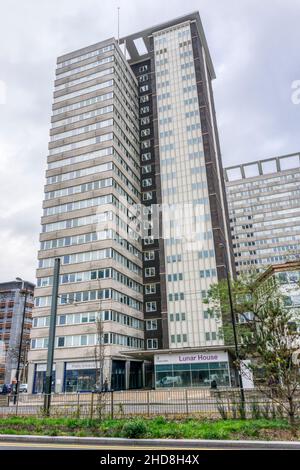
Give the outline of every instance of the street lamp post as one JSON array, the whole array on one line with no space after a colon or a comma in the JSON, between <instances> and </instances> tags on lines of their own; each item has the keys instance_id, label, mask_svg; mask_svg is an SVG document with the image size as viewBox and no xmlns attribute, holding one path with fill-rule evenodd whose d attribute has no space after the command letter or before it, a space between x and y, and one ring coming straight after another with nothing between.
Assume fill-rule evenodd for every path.
<instances>
[{"instance_id":1,"label":"street lamp post","mask_svg":"<svg viewBox=\"0 0 300 470\"><path fill-rule=\"evenodd\" d=\"M233 304L231 284L230 275L227 262L227 257L226 253L224 249L225 248L223 243L220 243L219 246L223 251L224 267L225 267L227 283L229 303L234 340L235 353L237 364L235 364L236 369L238 378L238 383L240 391L241 401L244 406L245 398L241 372L240 361L237 333L236 325L236 321Z\"/></svg>"},{"instance_id":2,"label":"street lamp post","mask_svg":"<svg viewBox=\"0 0 300 470\"><path fill-rule=\"evenodd\" d=\"M18 355L17 367L16 371L15 380L16 380L15 387L14 398L13 403L16 404L17 398L19 391L19 381L20 369L22 352L23 348L23 344L24 326L26 314L26 305L27 301L28 291L26 288L24 290L24 285L25 285L24 281L20 278L16 278L17 281L21 281L22 283L22 290L24 294L24 302L22 318L21 330L20 335L20 339Z\"/></svg>"},{"instance_id":3,"label":"street lamp post","mask_svg":"<svg viewBox=\"0 0 300 470\"><path fill-rule=\"evenodd\" d=\"M51 399L52 383L53 367L53 363L55 343L55 336L56 324L57 312L58 294L59 284L60 262L60 258L56 258L54 264L54 268L53 283L51 305L50 321L49 334L48 351L47 362L46 377L44 395L44 410L46 415L49 415Z\"/></svg>"}]
</instances>

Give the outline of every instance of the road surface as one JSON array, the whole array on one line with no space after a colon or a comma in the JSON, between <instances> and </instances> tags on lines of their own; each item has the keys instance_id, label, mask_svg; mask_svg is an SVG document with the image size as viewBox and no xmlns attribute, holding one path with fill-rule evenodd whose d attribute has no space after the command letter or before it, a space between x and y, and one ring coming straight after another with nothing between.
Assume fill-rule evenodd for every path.
<instances>
[{"instance_id":1,"label":"road surface","mask_svg":"<svg viewBox=\"0 0 300 470\"><path fill-rule=\"evenodd\" d=\"M208 450L256 450L260 449L267 450L300 450L300 442L253 441L195 440L171 440L156 439L152 440L144 439L102 438L53 437L43 436L18 436L2 435L0 438L0 450L91 450L112 451L126 450L130 451L139 450L157 450L161 451L166 450L173 451L182 450L186 451L193 450L201 451Z\"/></svg>"}]
</instances>

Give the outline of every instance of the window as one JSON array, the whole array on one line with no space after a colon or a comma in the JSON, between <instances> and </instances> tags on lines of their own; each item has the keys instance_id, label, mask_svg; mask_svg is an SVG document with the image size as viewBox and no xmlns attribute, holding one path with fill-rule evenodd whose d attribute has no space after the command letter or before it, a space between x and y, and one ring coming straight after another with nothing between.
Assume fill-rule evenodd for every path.
<instances>
[{"instance_id":1,"label":"window","mask_svg":"<svg viewBox=\"0 0 300 470\"><path fill-rule=\"evenodd\" d=\"M157 306L156 302L146 302L146 312L156 312L157 308Z\"/></svg>"},{"instance_id":2,"label":"window","mask_svg":"<svg viewBox=\"0 0 300 470\"><path fill-rule=\"evenodd\" d=\"M181 254L176 254L178 255L173 255L167 256L167 263L179 262L183 259L182 258Z\"/></svg>"},{"instance_id":3,"label":"window","mask_svg":"<svg viewBox=\"0 0 300 470\"><path fill-rule=\"evenodd\" d=\"M141 125L146 125L150 123L150 117L149 116L141 118Z\"/></svg>"},{"instance_id":4,"label":"window","mask_svg":"<svg viewBox=\"0 0 300 470\"><path fill-rule=\"evenodd\" d=\"M138 81L141 83L147 81L149 78L148 74L143 74L142 76L141 74L138 78Z\"/></svg>"},{"instance_id":5,"label":"window","mask_svg":"<svg viewBox=\"0 0 300 470\"><path fill-rule=\"evenodd\" d=\"M155 259L155 252L153 251L148 251L144 252L144 260L147 261L151 261Z\"/></svg>"},{"instance_id":6,"label":"window","mask_svg":"<svg viewBox=\"0 0 300 470\"><path fill-rule=\"evenodd\" d=\"M148 267L150 268L145 268L145 277L151 277L155 276L155 267Z\"/></svg>"},{"instance_id":7,"label":"window","mask_svg":"<svg viewBox=\"0 0 300 470\"><path fill-rule=\"evenodd\" d=\"M216 270L214 269L209 269L205 270L200 270L200 278L202 278L215 277L216 275Z\"/></svg>"},{"instance_id":8,"label":"window","mask_svg":"<svg viewBox=\"0 0 300 470\"><path fill-rule=\"evenodd\" d=\"M175 314L170 314L170 321L184 321L186 320L186 316L185 313L177 313Z\"/></svg>"},{"instance_id":9,"label":"window","mask_svg":"<svg viewBox=\"0 0 300 470\"><path fill-rule=\"evenodd\" d=\"M143 199L144 201L151 200L153 196L152 193L152 191L146 191L148 192L144 192L143 195Z\"/></svg>"},{"instance_id":10,"label":"window","mask_svg":"<svg viewBox=\"0 0 300 470\"><path fill-rule=\"evenodd\" d=\"M152 178L145 178L147 179L143 179L142 182L142 187L148 187L152 185Z\"/></svg>"},{"instance_id":11,"label":"window","mask_svg":"<svg viewBox=\"0 0 300 470\"><path fill-rule=\"evenodd\" d=\"M149 101L149 95L144 95L140 97L140 103L145 103Z\"/></svg>"},{"instance_id":12,"label":"window","mask_svg":"<svg viewBox=\"0 0 300 470\"><path fill-rule=\"evenodd\" d=\"M145 142L144 140L141 144L141 148L144 149L149 148L151 146L151 142L150 140L146 140Z\"/></svg>"},{"instance_id":13,"label":"window","mask_svg":"<svg viewBox=\"0 0 300 470\"><path fill-rule=\"evenodd\" d=\"M140 113L143 114L149 113L150 109L150 108L149 106L145 106L140 108Z\"/></svg>"},{"instance_id":14,"label":"window","mask_svg":"<svg viewBox=\"0 0 300 470\"><path fill-rule=\"evenodd\" d=\"M142 161L147 161L151 159L151 153L149 152L142 154L142 158L141 156Z\"/></svg>"},{"instance_id":15,"label":"window","mask_svg":"<svg viewBox=\"0 0 300 470\"><path fill-rule=\"evenodd\" d=\"M147 342L147 349L158 349L158 340L156 339L148 339Z\"/></svg>"},{"instance_id":16,"label":"window","mask_svg":"<svg viewBox=\"0 0 300 470\"><path fill-rule=\"evenodd\" d=\"M146 323L146 330L150 331L151 330L157 330L157 319L147 320Z\"/></svg>"},{"instance_id":17,"label":"window","mask_svg":"<svg viewBox=\"0 0 300 470\"><path fill-rule=\"evenodd\" d=\"M145 285L145 294L155 294L156 292L156 284L149 284Z\"/></svg>"},{"instance_id":18,"label":"window","mask_svg":"<svg viewBox=\"0 0 300 470\"><path fill-rule=\"evenodd\" d=\"M140 87L140 93L145 92L149 90L149 85L147 84Z\"/></svg>"},{"instance_id":19,"label":"window","mask_svg":"<svg viewBox=\"0 0 300 470\"><path fill-rule=\"evenodd\" d=\"M208 310L204 310L203 315L204 319L214 318L214 313L212 311Z\"/></svg>"},{"instance_id":20,"label":"window","mask_svg":"<svg viewBox=\"0 0 300 470\"><path fill-rule=\"evenodd\" d=\"M184 300L184 293L180 292L182 293L170 293L168 297L169 301L173 301Z\"/></svg>"},{"instance_id":21,"label":"window","mask_svg":"<svg viewBox=\"0 0 300 470\"><path fill-rule=\"evenodd\" d=\"M148 70L148 65L146 64L139 67L139 72L144 72Z\"/></svg>"},{"instance_id":22,"label":"window","mask_svg":"<svg viewBox=\"0 0 300 470\"><path fill-rule=\"evenodd\" d=\"M183 279L183 274L181 273L177 273L173 274L169 274L168 276L168 280L169 282L174 281L184 280Z\"/></svg>"},{"instance_id":23,"label":"window","mask_svg":"<svg viewBox=\"0 0 300 470\"><path fill-rule=\"evenodd\" d=\"M144 165L146 166L142 166L142 174L146 174L151 172L152 168L152 166L150 165Z\"/></svg>"},{"instance_id":24,"label":"window","mask_svg":"<svg viewBox=\"0 0 300 470\"><path fill-rule=\"evenodd\" d=\"M149 136L150 134L150 128L146 128L148 129L143 129L141 132L141 137Z\"/></svg>"},{"instance_id":25,"label":"window","mask_svg":"<svg viewBox=\"0 0 300 470\"><path fill-rule=\"evenodd\" d=\"M58 341L57 343L58 347L64 347L65 343L65 337L58 337Z\"/></svg>"},{"instance_id":26,"label":"window","mask_svg":"<svg viewBox=\"0 0 300 470\"><path fill-rule=\"evenodd\" d=\"M149 236L144 238L144 243L145 245L149 245L154 243L154 239L153 236Z\"/></svg>"}]
</instances>

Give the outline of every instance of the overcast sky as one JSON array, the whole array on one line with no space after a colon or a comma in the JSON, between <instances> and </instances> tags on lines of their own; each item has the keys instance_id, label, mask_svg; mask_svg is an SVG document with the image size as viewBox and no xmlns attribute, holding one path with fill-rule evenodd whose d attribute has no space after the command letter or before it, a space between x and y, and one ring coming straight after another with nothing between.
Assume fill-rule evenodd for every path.
<instances>
[{"instance_id":1,"label":"overcast sky","mask_svg":"<svg viewBox=\"0 0 300 470\"><path fill-rule=\"evenodd\" d=\"M223 161L224 166L300 151L300 136L299 129L300 105L293 104L291 98L293 81L300 80L300 0L52 0L0 0L0 245L0 282L10 280L18 276L34 282L37 255L51 109L51 103L56 57L60 55L114 36L117 30L117 6L121 6L121 36L126 35L196 10L200 12L217 75L214 85L215 98ZM6 100L3 95L6 86Z\"/></svg>"}]
</instances>

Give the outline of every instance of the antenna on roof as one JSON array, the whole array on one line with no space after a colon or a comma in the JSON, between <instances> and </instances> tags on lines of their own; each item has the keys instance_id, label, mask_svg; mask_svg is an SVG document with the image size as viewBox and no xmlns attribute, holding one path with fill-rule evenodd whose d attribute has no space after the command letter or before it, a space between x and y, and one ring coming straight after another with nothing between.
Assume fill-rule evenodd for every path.
<instances>
[{"instance_id":1,"label":"antenna on roof","mask_svg":"<svg viewBox=\"0 0 300 470\"><path fill-rule=\"evenodd\" d=\"M117 17L118 19L118 27L117 42L119 46L120 34L120 8L118 5L117 9L118 13Z\"/></svg>"}]
</instances>

